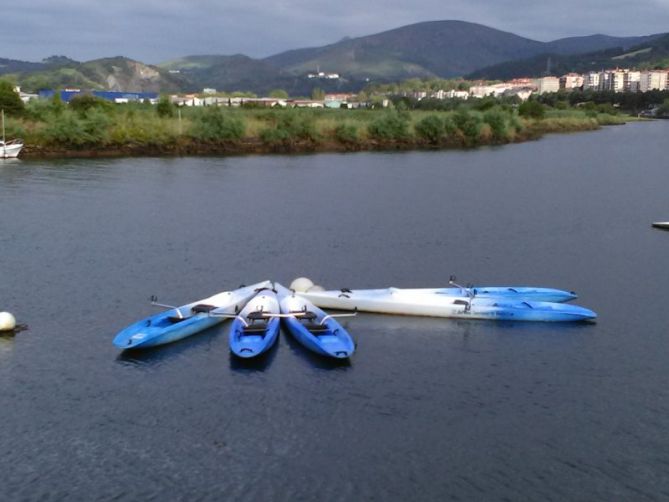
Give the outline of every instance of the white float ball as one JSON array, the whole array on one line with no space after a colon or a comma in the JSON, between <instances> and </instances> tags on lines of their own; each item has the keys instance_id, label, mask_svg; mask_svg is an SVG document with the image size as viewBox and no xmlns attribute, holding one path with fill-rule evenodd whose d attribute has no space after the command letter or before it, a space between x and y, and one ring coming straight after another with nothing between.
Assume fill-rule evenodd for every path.
<instances>
[{"instance_id":1,"label":"white float ball","mask_svg":"<svg viewBox=\"0 0 669 502\"><path fill-rule=\"evenodd\" d=\"M16 325L16 319L11 313L7 312L0 312L0 331L10 331L15 329Z\"/></svg>"},{"instance_id":2,"label":"white float ball","mask_svg":"<svg viewBox=\"0 0 669 502\"><path fill-rule=\"evenodd\" d=\"M306 292L310 288L314 286L314 283L309 279L305 277L299 277L292 281L290 288L296 292Z\"/></svg>"},{"instance_id":3,"label":"white float ball","mask_svg":"<svg viewBox=\"0 0 669 502\"><path fill-rule=\"evenodd\" d=\"M319 285L314 285L307 290L307 292L320 292L325 291L325 288Z\"/></svg>"}]
</instances>

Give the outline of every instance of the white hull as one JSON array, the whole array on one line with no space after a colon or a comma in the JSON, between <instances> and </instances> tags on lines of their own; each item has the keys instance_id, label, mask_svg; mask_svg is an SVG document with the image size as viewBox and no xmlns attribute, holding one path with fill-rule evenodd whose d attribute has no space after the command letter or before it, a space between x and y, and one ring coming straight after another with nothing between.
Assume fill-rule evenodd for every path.
<instances>
[{"instance_id":1,"label":"white hull","mask_svg":"<svg viewBox=\"0 0 669 502\"><path fill-rule=\"evenodd\" d=\"M357 309L363 311L392 314L440 317L457 317L461 316L472 317L472 315L466 313L466 307L469 302L468 297L451 297L432 295L427 295L423 292L409 291L392 288L385 289L357 291L353 290L353 294L347 295L342 295L337 292L317 292L297 293L322 308L327 308L345 310L352 310ZM484 303L487 301L480 301L474 300L478 303Z\"/></svg>"},{"instance_id":2,"label":"white hull","mask_svg":"<svg viewBox=\"0 0 669 502\"><path fill-rule=\"evenodd\" d=\"M516 301L504 299L445 296L395 288L372 290L356 290L343 294L339 291L331 291L296 293L319 307L324 308L365 311L370 312L404 315L470 319L519 320L530 321L577 321L597 318L595 313L581 307L559 303Z\"/></svg>"},{"instance_id":3,"label":"white hull","mask_svg":"<svg viewBox=\"0 0 669 502\"><path fill-rule=\"evenodd\" d=\"M11 144L3 146L0 146L0 158L6 159L11 158L17 158L24 144Z\"/></svg>"}]
</instances>

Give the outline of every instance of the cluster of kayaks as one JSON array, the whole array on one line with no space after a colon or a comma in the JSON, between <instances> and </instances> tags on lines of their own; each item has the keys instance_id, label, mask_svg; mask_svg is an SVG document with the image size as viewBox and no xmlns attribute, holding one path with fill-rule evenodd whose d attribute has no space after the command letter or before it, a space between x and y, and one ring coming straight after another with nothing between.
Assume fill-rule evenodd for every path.
<instances>
[{"instance_id":1,"label":"cluster of kayaks","mask_svg":"<svg viewBox=\"0 0 669 502\"><path fill-rule=\"evenodd\" d=\"M306 288L299 288L300 280L295 280L290 290L277 283L266 281L225 292L179 307L174 307L153 303L170 309L132 324L117 334L112 343L122 349L141 349L169 343L194 334L228 319L232 319L229 330L229 344L231 352L241 358L255 357L268 351L277 341L281 324L303 346L320 355L341 359L349 358L356 348L353 339L337 318L356 314L328 314L320 308L393 314L470 319L558 322L588 321L596 319L597 315L589 309L563 303L577 297L573 292L547 288L507 287L456 287L425 289L403 289L395 288L356 290L345 289L326 291L308 281Z\"/></svg>"},{"instance_id":2,"label":"cluster of kayaks","mask_svg":"<svg viewBox=\"0 0 669 502\"><path fill-rule=\"evenodd\" d=\"M199 301L170 309L132 324L117 334L113 341L114 345L122 349L139 349L153 347L182 339L222 322L227 319L232 319L229 331L229 343L231 352L240 358L249 358L263 354L272 347L278 338L281 319L287 331L305 347L321 355L341 359L350 358L356 347L350 335L336 320L337 315L327 314L307 300L278 284L264 281L259 283L215 295Z\"/></svg>"}]
</instances>

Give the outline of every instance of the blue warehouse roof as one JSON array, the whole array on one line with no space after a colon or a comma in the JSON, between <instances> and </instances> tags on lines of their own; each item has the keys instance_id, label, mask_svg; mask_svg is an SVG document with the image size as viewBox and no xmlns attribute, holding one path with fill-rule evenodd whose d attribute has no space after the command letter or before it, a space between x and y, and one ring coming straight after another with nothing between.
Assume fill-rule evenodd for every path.
<instances>
[{"instance_id":1,"label":"blue warehouse roof","mask_svg":"<svg viewBox=\"0 0 669 502\"><path fill-rule=\"evenodd\" d=\"M112 91L93 91L90 93L86 93L79 90L63 90L59 91L62 101L68 102L74 97L81 94L89 94L106 100L113 101L120 99L124 99L130 101L136 101L153 100L158 99L158 93L152 92L134 92ZM49 89L39 90L39 97L41 98L48 99L54 96L56 91Z\"/></svg>"}]
</instances>

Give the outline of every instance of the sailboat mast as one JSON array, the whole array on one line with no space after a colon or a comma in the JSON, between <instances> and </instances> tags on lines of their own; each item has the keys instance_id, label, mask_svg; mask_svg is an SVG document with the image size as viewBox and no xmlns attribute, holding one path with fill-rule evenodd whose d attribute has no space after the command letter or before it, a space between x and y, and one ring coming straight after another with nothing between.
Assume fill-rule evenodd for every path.
<instances>
[{"instance_id":1,"label":"sailboat mast","mask_svg":"<svg viewBox=\"0 0 669 502\"><path fill-rule=\"evenodd\" d=\"M5 128L4 113L4 109L0 110L2 126L2 135L3 147L6 142L5 137Z\"/></svg>"}]
</instances>

